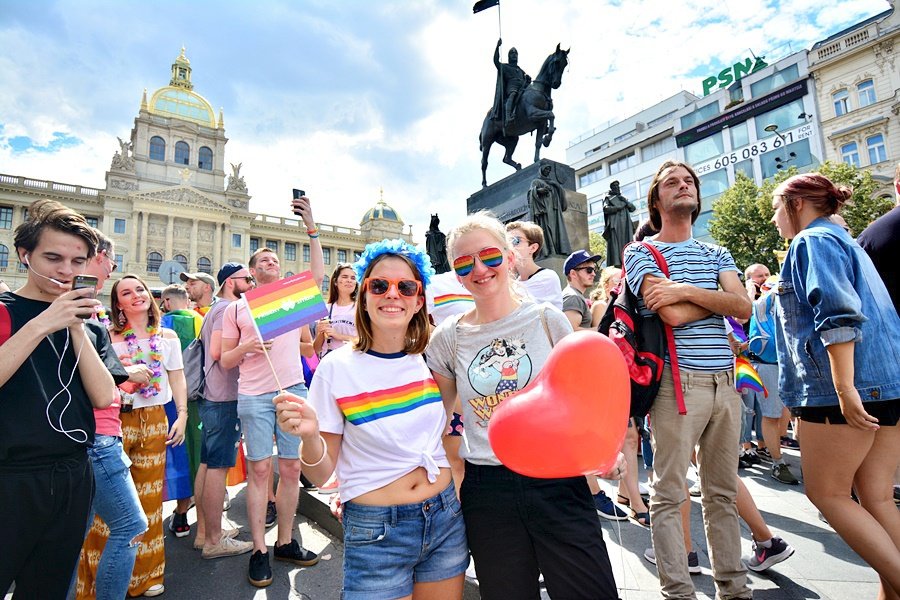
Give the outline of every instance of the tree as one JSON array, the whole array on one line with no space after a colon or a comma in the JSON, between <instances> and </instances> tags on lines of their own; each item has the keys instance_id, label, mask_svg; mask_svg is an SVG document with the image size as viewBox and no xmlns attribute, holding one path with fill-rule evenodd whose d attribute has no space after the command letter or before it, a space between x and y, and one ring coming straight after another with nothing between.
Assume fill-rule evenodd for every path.
<instances>
[{"instance_id":1,"label":"tree","mask_svg":"<svg viewBox=\"0 0 900 600\"><path fill-rule=\"evenodd\" d=\"M853 192L852 197L840 212L850 229L851 235L855 238L873 221L887 212L894 206L893 200L888 198L875 197L875 193L881 184L873 178L870 170L860 170L844 162L836 163L827 161L819 165L818 172L828 178L836 185L845 185L852 188Z\"/></svg>"},{"instance_id":2,"label":"tree","mask_svg":"<svg viewBox=\"0 0 900 600\"><path fill-rule=\"evenodd\" d=\"M592 255L598 255L602 257L601 262L605 261L606 255L606 242L601 233L591 232L589 234L589 250Z\"/></svg>"},{"instance_id":3,"label":"tree","mask_svg":"<svg viewBox=\"0 0 900 600\"><path fill-rule=\"evenodd\" d=\"M713 203L713 216L708 223L709 230L716 242L729 250L739 268L744 269L751 264L758 263L765 264L772 273L779 270L775 251L784 249L784 242L771 222L774 212L772 208L772 192L778 183L797 172L794 167L785 172L780 172L772 179L768 180L759 186L743 173L737 173L735 183Z\"/></svg>"}]
</instances>

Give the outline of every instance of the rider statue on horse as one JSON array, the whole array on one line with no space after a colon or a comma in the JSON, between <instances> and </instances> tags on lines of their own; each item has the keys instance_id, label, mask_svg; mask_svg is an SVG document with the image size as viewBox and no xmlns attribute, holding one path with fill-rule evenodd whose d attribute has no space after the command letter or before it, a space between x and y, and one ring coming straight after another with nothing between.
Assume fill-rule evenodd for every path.
<instances>
[{"instance_id":1,"label":"rider statue on horse","mask_svg":"<svg viewBox=\"0 0 900 600\"><path fill-rule=\"evenodd\" d=\"M502 44L502 39L498 39L493 58L493 62L498 72L493 106L491 112L491 118L503 123L504 130L514 122L516 113L516 103L522 90L531 83L531 78L518 64L518 50L514 47L508 51L508 63L500 63L500 48Z\"/></svg>"}]
</instances>

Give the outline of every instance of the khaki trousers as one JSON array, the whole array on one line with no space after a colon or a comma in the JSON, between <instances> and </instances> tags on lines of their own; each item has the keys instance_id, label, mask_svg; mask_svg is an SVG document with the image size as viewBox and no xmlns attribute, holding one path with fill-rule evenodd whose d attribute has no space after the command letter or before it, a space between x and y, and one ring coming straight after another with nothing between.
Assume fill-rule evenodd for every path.
<instances>
[{"instance_id":1,"label":"khaki trousers","mask_svg":"<svg viewBox=\"0 0 900 600\"><path fill-rule=\"evenodd\" d=\"M702 495L703 517L713 574L720 599L751 598L752 594L747 585L746 570L741 561L741 542L736 503L739 443L743 405L740 396L734 389L732 372L707 373L681 369L681 379L687 415L678 415L671 370L667 365L664 371L660 391L650 412L654 455L653 480L650 505L652 521L651 535L656 556L662 595L666 598L696 598L687 563L687 557L679 508L687 500L685 481L692 451L697 445Z\"/></svg>"}]
</instances>

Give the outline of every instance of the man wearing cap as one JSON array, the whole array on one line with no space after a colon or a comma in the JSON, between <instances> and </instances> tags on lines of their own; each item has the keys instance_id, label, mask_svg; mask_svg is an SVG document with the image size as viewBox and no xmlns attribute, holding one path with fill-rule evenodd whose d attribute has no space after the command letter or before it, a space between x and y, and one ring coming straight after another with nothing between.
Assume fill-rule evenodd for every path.
<instances>
[{"instance_id":1,"label":"man wearing cap","mask_svg":"<svg viewBox=\"0 0 900 600\"><path fill-rule=\"evenodd\" d=\"M579 250L569 255L564 263L564 273L569 284L562 290L563 310L574 330L585 329L591 329L591 313L584 294L586 290L593 286L596 269L596 262L600 259L600 255L590 255L586 250Z\"/></svg>"},{"instance_id":2,"label":"man wearing cap","mask_svg":"<svg viewBox=\"0 0 900 600\"><path fill-rule=\"evenodd\" d=\"M201 272L193 273L182 272L179 276L181 280L185 283L190 300L195 303L195 309L202 317L207 314L215 300L214 291L217 286L215 279L209 274Z\"/></svg>"},{"instance_id":3,"label":"man wearing cap","mask_svg":"<svg viewBox=\"0 0 900 600\"><path fill-rule=\"evenodd\" d=\"M225 369L221 363L223 317L226 311L246 292L255 286L255 281L247 267L239 263L229 262L222 266L217 275L219 286L217 298L204 319L200 335L204 349L206 378L203 398L196 402L203 425L200 446L200 464L195 481L196 501L204 520L204 527L198 526L198 533L194 543L195 548L201 548L204 560L243 554L253 549L253 543L233 539L237 531L233 529L223 532L222 527L223 504L225 496L227 470L235 465L236 449L241 433L237 414L238 368Z\"/></svg>"}]
</instances>

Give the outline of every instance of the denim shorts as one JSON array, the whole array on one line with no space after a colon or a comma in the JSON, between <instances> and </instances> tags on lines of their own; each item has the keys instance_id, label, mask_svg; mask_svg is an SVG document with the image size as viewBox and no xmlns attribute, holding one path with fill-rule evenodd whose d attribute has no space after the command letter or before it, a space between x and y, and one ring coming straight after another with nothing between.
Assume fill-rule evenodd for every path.
<instances>
[{"instance_id":1,"label":"denim shorts","mask_svg":"<svg viewBox=\"0 0 900 600\"><path fill-rule=\"evenodd\" d=\"M847 421L842 413L839 405L831 405L829 406L813 406L795 407L791 409L792 415L804 421L823 424L846 425ZM863 402L863 407L868 414L877 418L879 426L897 426L900 421L900 399L893 399L884 401Z\"/></svg>"},{"instance_id":2,"label":"denim shorts","mask_svg":"<svg viewBox=\"0 0 900 600\"><path fill-rule=\"evenodd\" d=\"M390 506L370 506L349 502L343 506L344 548L344 578L342 596L344 600L374 600L398 598L410 595L416 582L434 582L452 578L464 573L469 563L469 556L461 507L452 483L441 493L420 503Z\"/></svg>"},{"instance_id":3,"label":"denim shorts","mask_svg":"<svg viewBox=\"0 0 900 600\"><path fill-rule=\"evenodd\" d=\"M251 461L259 461L267 459L272 456L273 438L277 441L278 457L286 459L299 459L299 437L284 433L276 424L276 412L273 400L278 394L278 390L269 393L258 395L247 395L239 394L238 399L237 412L240 419L247 451L247 459ZM307 388L300 382L285 389L286 392L305 398L307 397Z\"/></svg>"},{"instance_id":4,"label":"denim shorts","mask_svg":"<svg viewBox=\"0 0 900 600\"><path fill-rule=\"evenodd\" d=\"M201 435L200 462L210 468L230 468L235 465L237 448L241 433L241 423L237 415L237 401L212 401L201 399L197 401L200 418L202 424Z\"/></svg>"}]
</instances>

